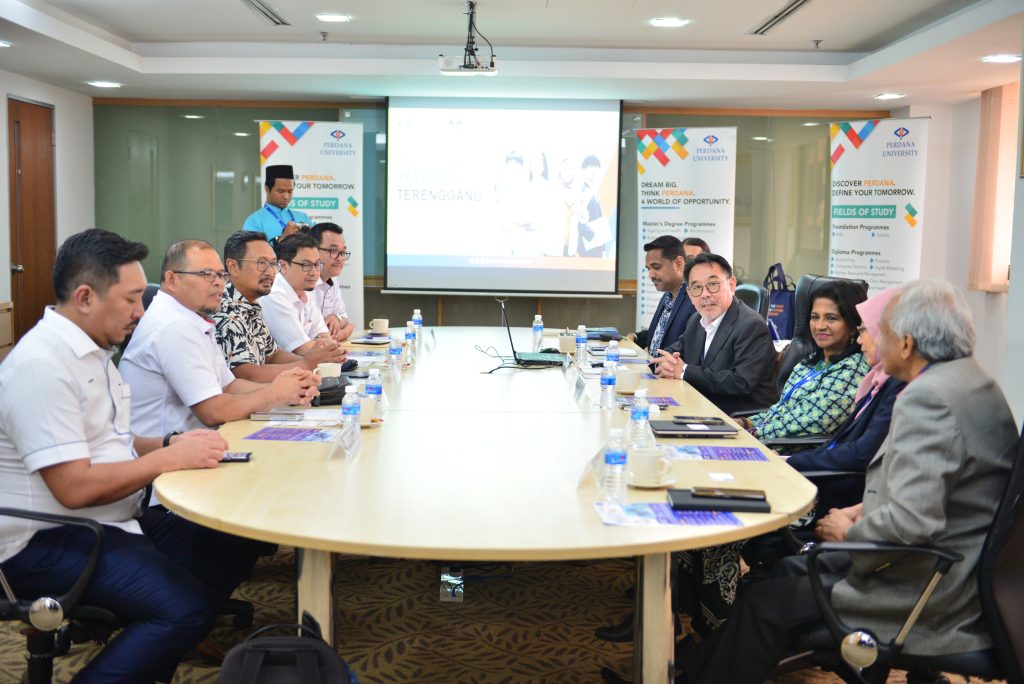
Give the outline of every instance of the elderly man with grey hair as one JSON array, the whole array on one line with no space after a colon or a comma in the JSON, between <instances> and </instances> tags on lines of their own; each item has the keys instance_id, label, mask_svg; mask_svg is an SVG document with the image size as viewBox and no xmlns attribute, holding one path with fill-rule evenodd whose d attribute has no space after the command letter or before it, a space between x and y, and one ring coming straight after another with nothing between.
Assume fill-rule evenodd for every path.
<instances>
[{"instance_id":1,"label":"elderly man with grey hair","mask_svg":"<svg viewBox=\"0 0 1024 684\"><path fill-rule=\"evenodd\" d=\"M992 642L982 617L977 589L977 567L984 540L1007 481L1015 451L1017 431L1002 391L972 357L976 335L963 294L947 283L934 279L911 283L885 307L877 342L886 372L909 383L895 404L888 436L867 468L863 503L847 509L834 509L818 524L818 536L829 541L872 541L945 547L964 555L938 586L904 643L906 653L925 655L961 653L991 648ZM792 628L821 620L806 574L806 556L787 559L771 578L757 584L739 598L731 620L687 658L678 682L763 682L789 648ZM821 556L826 587L832 587L832 602L846 623L871 629L882 642L894 638L932 573L934 561L928 556L830 553Z\"/></svg>"}]
</instances>

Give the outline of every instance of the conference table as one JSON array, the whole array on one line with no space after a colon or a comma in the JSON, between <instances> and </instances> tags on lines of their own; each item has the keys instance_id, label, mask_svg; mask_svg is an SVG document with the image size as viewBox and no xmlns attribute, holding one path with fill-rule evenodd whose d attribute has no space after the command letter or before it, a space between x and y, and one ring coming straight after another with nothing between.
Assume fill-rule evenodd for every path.
<instances>
[{"instance_id":1,"label":"conference table","mask_svg":"<svg viewBox=\"0 0 1024 684\"><path fill-rule=\"evenodd\" d=\"M220 428L233 450L254 452L249 464L223 464L216 469L170 472L157 478L155 487L163 505L194 522L232 534L295 547L299 551L297 585L299 616L306 609L319 621L329 642L333 644L333 553L441 561L562 561L636 556L638 580L634 682L671 682L674 639L669 581L670 553L753 537L789 524L811 508L816 487L743 431L727 445L758 447L768 456L767 462L673 460L674 487L721 484L765 490L772 513L737 514L742 526L709 525L614 526L602 524L594 506L602 494L588 463L602 448L610 427L625 427L629 413L621 410L602 411L597 404L598 380L580 375L575 368L497 368L510 355L508 334L503 327L426 327L415 361L397 381L384 374L389 410L381 427L362 429L362 451L355 459L329 458L330 444L244 439L264 425L244 420ZM652 396L670 396L679 403L661 415L723 415L684 381L642 379ZM629 489L628 502L665 502L665 490ZM529 349L530 329L512 328L517 350ZM717 440L671 439L671 444L722 444ZM632 364L630 372L645 372L645 366Z\"/></svg>"}]
</instances>

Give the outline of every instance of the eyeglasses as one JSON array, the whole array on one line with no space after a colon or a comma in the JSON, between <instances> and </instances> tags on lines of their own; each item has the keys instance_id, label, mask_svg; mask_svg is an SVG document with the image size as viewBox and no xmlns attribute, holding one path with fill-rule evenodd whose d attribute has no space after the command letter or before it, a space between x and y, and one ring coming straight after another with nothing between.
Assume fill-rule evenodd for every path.
<instances>
[{"instance_id":1,"label":"eyeglasses","mask_svg":"<svg viewBox=\"0 0 1024 684\"><path fill-rule=\"evenodd\" d=\"M227 282L230 274L226 271L212 271L208 270L196 271L185 271L177 270L172 272L176 274L198 276L203 278L211 284L219 280Z\"/></svg>"},{"instance_id":2,"label":"eyeglasses","mask_svg":"<svg viewBox=\"0 0 1024 684\"><path fill-rule=\"evenodd\" d=\"M698 297L702 295L705 289L711 294L715 294L720 290L722 283L721 281L710 281L704 285L694 285L687 288L689 293L694 297Z\"/></svg>"},{"instance_id":3,"label":"eyeglasses","mask_svg":"<svg viewBox=\"0 0 1024 684\"><path fill-rule=\"evenodd\" d=\"M238 262L247 262L245 261L255 262L257 271L261 273L265 272L269 268L274 267L276 270L276 262L263 258L256 259L234 259Z\"/></svg>"},{"instance_id":4,"label":"eyeglasses","mask_svg":"<svg viewBox=\"0 0 1024 684\"><path fill-rule=\"evenodd\" d=\"M318 261L314 263L308 262L297 262L289 260L282 260L300 267L304 272L309 273L322 270L324 267L324 262Z\"/></svg>"},{"instance_id":5,"label":"eyeglasses","mask_svg":"<svg viewBox=\"0 0 1024 684\"><path fill-rule=\"evenodd\" d=\"M341 251L335 248L319 248L318 246L318 250L326 252L332 260L336 260L340 256L347 261L351 256L352 252L347 250Z\"/></svg>"}]
</instances>

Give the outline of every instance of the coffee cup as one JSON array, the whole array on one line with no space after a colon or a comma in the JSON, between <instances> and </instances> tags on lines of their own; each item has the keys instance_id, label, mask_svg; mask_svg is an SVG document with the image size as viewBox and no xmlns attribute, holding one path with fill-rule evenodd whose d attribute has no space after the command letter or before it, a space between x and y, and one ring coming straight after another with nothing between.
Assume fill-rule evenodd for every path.
<instances>
[{"instance_id":1,"label":"coffee cup","mask_svg":"<svg viewBox=\"0 0 1024 684\"><path fill-rule=\"evenodd\" d=\"M314 371L315 374L322 378L335 377L340 377L342 364L331 362L323 362L325 363L320 363Z\"/></svg>"},{"instance_id":2,"label":"coffee cup","mask_svg":"<svg viewBox=\"0 0 1024 684\"><path fill-rule=\"evenodd\" d=\"M642 373L620 366L616 370L616 392L624 394L632 394L639 386Z\"/></svg>"},{"instance_id":3,"label":"coffee cup","mask_svg":"<svg viewBox=\"0 0 1024 684\"><path fill-rule=\"evenodd\" d=\"M377 319L373 319L369 321L369 328L370 332L378 334L389 334L389 319L383 318L379 318Z\"/></svg>"},{"instance_id":4,"label":"coffee cup","mask_svg":"<svg viewBox=\"0 0 1024 684\"><path fill-rule=\"evenodd\" d=\"M629 469L633 483L642 486L655 486L661 483L670 472L672 467L671 461L664 452L662 448L655 447L633 449L629 451L628 458Z\"/></svg>"},{"instance_id":5,"label":"coffee cup","mask_svg":"<svg viewBox=\"0 0 1024 684\"><path fill-rule=\"evenodd\" d=\"M558 347L560 352L566 354L574 353L576 348L576 340L575 333L560 333L558 337Z\"/></svg>"}]
</instances>

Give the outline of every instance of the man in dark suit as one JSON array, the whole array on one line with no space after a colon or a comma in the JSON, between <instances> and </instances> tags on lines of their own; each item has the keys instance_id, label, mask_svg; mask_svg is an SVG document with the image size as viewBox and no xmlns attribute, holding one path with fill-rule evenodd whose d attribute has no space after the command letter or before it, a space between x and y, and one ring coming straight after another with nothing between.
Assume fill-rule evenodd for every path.
<instances>
[{"instance_id":1,"label":"man in dark suit","mask_svg":"<svg viewBox=\"0 0 1024 684\"><path fill-rule=\"evenodd\" d=\"M723 256L703 252L686 264L684 271L689 297L699 315L691 317L681 338L661 351L657 363L659 377L685 380L726 413L768 407L778 399L774 380L775 349L765 322L758 314L734 297L736 281L729 263Z\"/></svg>"},{"instance_id":2,"label":"man in dark suit","mask_svg":"<svg viewBox=\"0 0 1024 684\"><path fill-rule=\"evenodd\" d=\"M655 311L648 329L626 336L654 356L665 345L673 342L681 336L689 319L696 311L685 292L684 270L686 261L699 253L710 251L706 242L695 237L682 241L671 235L663 235L644 245L647 274L657 291L665 293ZM691 245L689 241L700 242Z\"/></svg>"}]
</instances>

